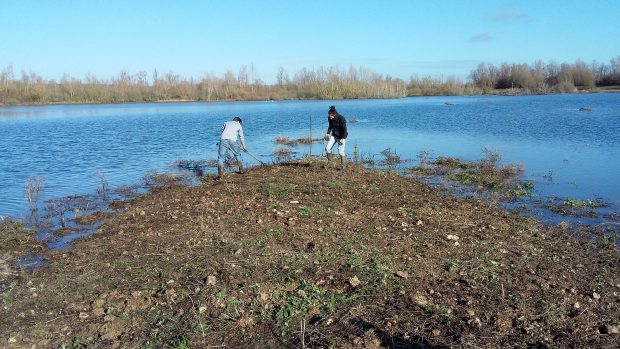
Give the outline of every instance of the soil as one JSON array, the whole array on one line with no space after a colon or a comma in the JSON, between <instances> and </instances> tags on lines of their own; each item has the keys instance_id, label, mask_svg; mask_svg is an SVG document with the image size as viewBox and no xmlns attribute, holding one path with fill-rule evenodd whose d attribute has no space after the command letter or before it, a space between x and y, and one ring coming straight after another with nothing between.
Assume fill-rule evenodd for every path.
<instances>
[{"instance_id":1,"label":"soil","mask_svg":"<svg viewBox=\"0 0 620 349\"><path fill-rule=\"evenodd\" d=\"M113 215L112 214L108 212L102 212L98 211L96 212L79 216L75 219L75 222L81 225L94 225L98 222L109 218Z\"/></svg>"},{"instance_id":2,"label":"soil","mask_svg":"<svg viewBox=\"0 0 620 349\"><path fill-rule=\"evenodd\" d=\"M620 258L614 244L580 240L560 227L547 227L530 218L510 214L479 200L452 197L410 178L352 165L342 172L310 161L254 168L243 175L229 174L219 181L205 180L201 186L176 185L169 182L135 198L112 205L121 212L113 217L102 216L104 222L94 235L77 240L69 250L43 252L48 264L31 273L15 267L16 257L37 245L26 233L3 227L0 235L2 260L3 280L12 280L5 289L0 289L0 347L31 348L205 348L209 347L230 348L519 348L534 347L617 348L620 344Z\"/></svg>"}]
</instances>

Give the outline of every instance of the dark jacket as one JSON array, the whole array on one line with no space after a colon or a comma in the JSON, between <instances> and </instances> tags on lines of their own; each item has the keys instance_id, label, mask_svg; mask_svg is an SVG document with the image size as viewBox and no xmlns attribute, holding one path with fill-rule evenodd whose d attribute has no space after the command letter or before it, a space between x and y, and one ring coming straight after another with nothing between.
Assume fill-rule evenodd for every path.
<instances>
[{"instance_id":1,"label":"dark jacket","mask_svg":"<svg viewBox=\"0 0 620 349\"><path fill-rule=\"evenodd\" d=\"M330 134L331 131L335 139L346 139L348 135L346 121L345 117L337 113L333 120L328 119L328 123L329 125L328 129L326 133Z\"/></svg>"}]
</instances>

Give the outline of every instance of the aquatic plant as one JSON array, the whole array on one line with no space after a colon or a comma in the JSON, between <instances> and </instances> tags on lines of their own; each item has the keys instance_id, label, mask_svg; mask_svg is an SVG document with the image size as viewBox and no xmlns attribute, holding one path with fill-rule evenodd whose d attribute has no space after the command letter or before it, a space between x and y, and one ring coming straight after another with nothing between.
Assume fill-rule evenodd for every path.
<instances>
[{"instance_id":1,"label":"aquatic plant","mask_svg":"<svg viewBox=\"0 0 620 349\"><path fill-rule=\"evenodd\" d=\"M290 148L283 146L279 146L274 150L273 155L278 163L287 161L291 159L293 154L292 150Z\"/></svg>"},{"instance_id":2,"label":"aquatic plant","mask_svg":"<svg viewBox=\"0 0 620 349\"><path fill-rule=\"evenodd\" d=\"M403 162L403 161L400 156L399 156L393 151L391 147L384 149L381 153L384 157L385 158L381 161L381 165L387 167L389 171L393 170L396 166L397 165Z\"/></svg>"},{"instance_id":3,"label":"aquatic plant","mask_svg":"<svg viewBox=\"0 0 620 349\"><path fill-rule=\"evenodd\" d=\"M291 146L294 146L298 144L296 141L289 139L289 137L287 136L279 135L274 138L274 143L279 144Z\"/></svg>"},{"instance_id":4,"label":"aquatic plant","mask_svg":"<svg viewBox=\"0 0 620 349\"><path fill-rule=\"evenodd\" d=\"M573 199L568 198L564 200L563 204L571 207L580 208L597 208L606 206L600 201L596 200L590 200L590 199L583 201L585 200Z\"/></svg>"},{"instance_id":5,"label":"aquatic plant","mask_svg":"<svg viewBox=\"0 0 620 349\"><path fill-rule=\"evenodd\" d=\"M38 205L38 201L43 191L44 187L44 178L37 176L35 177L30 177L26 180L24 188L24 192L25 198L27 202L31 212L36 212Z\"/></svg>"},{"instance_id":6,"label":"aquatic plant","mask_svg":"<svg viewBox=\"0 0 620 349\"><path fill-rule=\"evenodd\" d=\"M530 182L522 182L524 183L519 183L517 184L512 188L507 191L507 195L509 199L521 199L525 197L528 197L533 195L534 183Z\"/></svg>"},{"instance_id":7,"label":"aquatic plant","mask_svg":"<svg viewBox=\"0 0 620 349\"><path fill-rule=\"evenodd\" d=\"M543 175L543 179L544 178L549 182L553 182L554 174L554 172L551 168L546 175Z\"/></svg>"},{"instance_id":8,"label":"aquatic plant","mask_svg":"<svg viewBox=\"0 0 620 349\"><path fill-rule=\"evenodd\" d=\"M482 151L484 156L480 163L484 166L486 166L497 167L501 159L501 152L500 150L495 148L485 147Z\"/></svg>"},{"instance_id":9,"label":"aquatic plant","mask_svg":"<svg viewBox=\"0 0 620 349\"><path fill-rule=\"evenodd\" d=\"M304 137L295 139L291 139L287 136L277 135L274 140L274 143L289 146L296 146L300 144L310 144L317 141L322 141L322 138L320 138Z\"/></svg>"},{"instance_id":10,"label":"aquatic plant","mask_svg":"<svg viewBox=\"0 0 620 349\"><path fill-rule=\"evenodd\" d=\"M176 185L188 184L191 180L190 175L186 174L178 174L164 173L160 173L156 171L150 171L142 177L143 183L146 187L168 187Z\"/></svg>"},{"instance_id":11,"label":"aquatic plant","mask_svg":"<svg viewBox=\"0 0 620 349\"><path fill-rule=\"evenodd\" d=\"M109 192L110 192L108 180L107 179L104 172L100 171L97 171L97 178L98 176L100 182L96 192L99 197L103 200L107 200Z\"/></svg>"},{"instance_id":12,"label":"aquatic plant","mask_svg":"<svg viewBox=\"0 0 620 349\"><path fill-rule=\"evenodd\" d=\"M365 155L362 153L360 156L360 162L366 166L375 167L376 163L375 156L376 155L368 153Z\"/></svg>"},{"instance_id":13,"label":"aquatic plant","mask_svg":"<svg viewBox=\"0 0 620 349\"><path fill-rule=\"evenodd\" d=\"M432 162L433 165L439 166L450 169L460 168L461 169L465 169L471 167L471 164L464 162L460 159L453 157L439 156L433 161Z\"/></svg>"},{"instance_id":14,"label":"aquatic plant","mask_svg":"<svg viewBox=\"0 0 620 349\"><path fill-rule=\"evenodd\" d=\"M426 150L422 150L416 156L418 160L421 167L422 167L426 166L429 160L430 156L431 156L430 151Z\"/></svg>"},{"instance_id":15,"label":"aquatic plant","mask_svg":"<svg viewBox=\"0 0 620 349\"><path fill-rule=\"evenodd\" d=\"M320 141L323 139L314 139L310 137L303 137L295 140L297 143L302 144L309 144L315 141Z\"/></svg>"}]
</instances>

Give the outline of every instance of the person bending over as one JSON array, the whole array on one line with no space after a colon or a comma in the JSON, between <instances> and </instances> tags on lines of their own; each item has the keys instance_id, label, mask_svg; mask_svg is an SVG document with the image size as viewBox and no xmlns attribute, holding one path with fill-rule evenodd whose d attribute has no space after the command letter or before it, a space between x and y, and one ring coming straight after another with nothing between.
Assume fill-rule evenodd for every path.
<instances>
[{"instance_id":1,"label":"person bending over","mask_svg":"<svg viewBox=\"0 0 620 349\"><path fill-rule=\"evenodd\" d=\"M243 167L241 155L241 151L246 151L242 125L242 121L240 117L234 117L233 121L228 121L223 124L220 139L218 153L218 178L222 177L224 173L224 161L231 156L237 161L240 173L243 173ZM239 138L239 144L237 141Z\"/></svg>"}]
</instances>

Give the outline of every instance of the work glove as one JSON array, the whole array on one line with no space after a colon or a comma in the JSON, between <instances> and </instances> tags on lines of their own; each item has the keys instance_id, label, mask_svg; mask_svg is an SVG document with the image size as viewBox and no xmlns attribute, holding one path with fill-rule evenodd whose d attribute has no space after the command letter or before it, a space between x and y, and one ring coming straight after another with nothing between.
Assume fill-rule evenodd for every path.
<instances>
[{"instance_id":1,"label":"work glove","mask_svg":"<svg viewBox=\"0 0 620 349\"><path fill-rule=\"evenodd\" d=\"M323 140L329 140L330 136L329 134L325 134L323 138L325 139Z\"/></svg>"}]
</instances>

